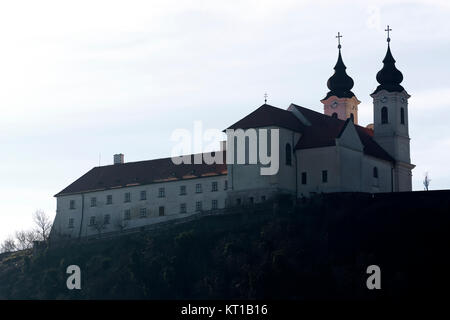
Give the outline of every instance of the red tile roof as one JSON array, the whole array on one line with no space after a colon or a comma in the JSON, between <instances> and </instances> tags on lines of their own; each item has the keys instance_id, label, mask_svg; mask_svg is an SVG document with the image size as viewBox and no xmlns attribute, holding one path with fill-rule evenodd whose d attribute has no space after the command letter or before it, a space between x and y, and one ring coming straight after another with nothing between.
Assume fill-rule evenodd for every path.
<instances>
[{"instance_id":1,"label":"red tile roof","mask_svg":"<svg viewBox=\"0 0 450 320\"><path fill-rule=\"evenodd\" d=\"M297 105L292 105L306 117L311 124L311 126L306 126L302 132L303 134L301 138L296 145L296 149L302 149L322 147L335 145L335 140L340 134L344 126L346 121L331 117L326 115ZM371 156L393 162L394 160L388 153L373 140L373 130L357 125L354 126L364 147L364 153Z\"/></svg>"},{"instance_id":2,"label":"red tile roof","mask_svg":"<svg viewBox=\"0 0 450 320\"><path fill-rule=\"evenodd\" d=\"M229 127L227 129L243 129L263 127L270 126L276 126L288 129L295 131L301 131L304 126L298 118L289 111L274 107L270 105L264 104L254 111Z\"/></svg>"},{"instance_id":3,"label":"red tile roof","mask_svg":"<svg viewBox=\"0 0 450 320\"><path fill-rule=\"evenodd\" d=\"M227 174L226 164L190 164L174 165L170 158L158 159L98 167L92 169L60 192L56 196L85 192L105 190L135 185L141 185L169 181L174 181L202 177ZM311 125L305 125L290 111L265 104L228 128L233 129L244 129L271 126L276 126L303 133L295 148L302 149L322 147L335 145L335 139L339 136L346 122L297 105L292 105L305 116ZM373 130L355 125L358 134L364 147L364 153L371 156L393 162L393 158L373 140Z\"/></svg>"},{"instance_id":4,"label":"red tile roof","mask_svg":"<svg viewBox=\"0 0 450 320\"><path fill-rule=\"evenodd\" d=\"M128 186L152 184L153 183L183 180L202 177L225 175L227 174L227 168L226 164L214 164L210 165L204 164L193 164L193 155L191 155L191 164L185 164L175 165L170 158L165 158L145 161L133 162L105 166L95 167L64 189L54 196L58 197L63 195L120 188ZM224 151L224 162L226 156Z\"/></svg>"}]
</instances>

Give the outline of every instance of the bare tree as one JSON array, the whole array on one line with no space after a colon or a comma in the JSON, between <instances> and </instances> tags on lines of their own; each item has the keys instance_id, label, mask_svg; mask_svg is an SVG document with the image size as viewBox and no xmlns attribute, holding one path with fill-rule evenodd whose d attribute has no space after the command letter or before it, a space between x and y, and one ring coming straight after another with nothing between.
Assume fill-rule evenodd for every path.
<instances>
[{"instance_id":1,"label":"bare tree","mask_svg":"<svg viewBox=\"0 0 450 320\"><path fill-rule=\"evenodd\" d=\"M33 218L35 223L37 227L37 231L39 235L40 240L45 241L47 241L50 232L52 227L52 222L50 218L46 215L44 211L40 210L38 210L34 213Z\"/></svg>"},{"instance_id":2,"label":"bare tree","mask_svg":"<svg viewBox=\"0 0 450 320\"><path fill-rule=\"evenodd\" d=\"M95 219L95 223L91 226L97 231L99 236L100 236L102 232L106 227L105 219L103 215L99 214L100 215L96 215Z\"/></svg>"},{"instance_id":3,"label":"bare tree","mask_svg":"<svg viewBox=\"0 0 450 320\"><path fill-rule=\"evenodd\" d=\"M429 187L431 180L429 176L429 173L427 172L426 171L425 176L423 182L426 192L427 191L429 190Z\"/></svg>"},{"instance_id":4,"label":"bare tree","mask_svg":"<svg viewBox=\"0 0 450 320\"><path fill-rule=\"evenodd\" d=\"M12 237L8 237L10 238L5 239L3 243L0 246L0 253L12 252L17 250L16 244L14 239Z\"/></svg>"},{"instance_id":5,"label":"bare tree","mask_svg":"<svg viewBox=\"0 0 450 320\"><path fill-rule=\"evenodd\" d=\"M124 219L119 216L114 221L114 226L122 232L128 225L128 221Z\"/></svg>"}]
</instances>

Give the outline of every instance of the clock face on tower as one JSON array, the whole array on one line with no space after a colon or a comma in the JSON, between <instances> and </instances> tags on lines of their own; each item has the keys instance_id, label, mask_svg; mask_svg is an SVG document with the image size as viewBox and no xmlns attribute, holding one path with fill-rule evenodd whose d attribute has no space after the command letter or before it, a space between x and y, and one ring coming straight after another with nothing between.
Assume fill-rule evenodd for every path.
<instances>
[{"instance_id":1,"label":"clock face on tower","mask_svg":"<svg viewBox=\"0 0 450 320\"><path fill-rule=\"evenodd\" d=\"M337 107L338 106L338 102L336 101L335 101L331 104L331 108L333 108L333 109Z\"/></svg>"}]
</instances>

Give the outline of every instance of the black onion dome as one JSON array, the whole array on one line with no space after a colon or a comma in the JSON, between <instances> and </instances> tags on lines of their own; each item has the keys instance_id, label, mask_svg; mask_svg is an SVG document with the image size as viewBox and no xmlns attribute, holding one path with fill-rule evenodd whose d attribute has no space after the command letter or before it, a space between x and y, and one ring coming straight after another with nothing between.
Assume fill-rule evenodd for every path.
<instances>
[{"instance_id":1,"label":"black onion dome","mask_svg":"<svg viewBox=\"0 0 450 320\"><path fill-rule=\"evenodd\" d=\"M339 50L338 59L336 64L334 68L335 72L327 81L327 86L330 90L326 96L323 100L325 100L331 96L336 96L339 98L350 98L356 95L350 90L354 87L354 82L352 78L346 74L346 67L343 62L340 49Z\"/></svg>"},{"instance_id":2,"label":"black onion dome","mask_svg":"<svg viewBox=\"0 0 450 320\"><path fill-rule=\"evenodd\" d=\"M388 42L388 47L386 55L383 61L384 66L376 75L377 82L380 84L373 93L374 94L382 90L385 90L389 92L401 92L405 90L400 84L403 80L403 76L401 72L396 68L395 63L396 62L391 53L390 47Z\"/></svg>"}]
</instances>

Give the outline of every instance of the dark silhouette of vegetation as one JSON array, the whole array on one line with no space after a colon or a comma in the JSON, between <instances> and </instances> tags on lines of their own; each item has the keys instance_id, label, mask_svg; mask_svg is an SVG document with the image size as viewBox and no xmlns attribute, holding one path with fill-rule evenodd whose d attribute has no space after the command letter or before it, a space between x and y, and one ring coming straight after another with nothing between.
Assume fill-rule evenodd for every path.
<instances>
[{"instance_id":1,"label":"dark silhouette of vegetation","mask_svg":"<svg viewBox=\"0 0 450 320\"><path fill-rule=\"evenodd\" d=\"M258 208L245 208L239 213L207 217L156 232L144 232L101 241L70 243L40 249L0 254L0 299L315 299L382 299L414 297L432 297L441 294L437 288L448 289L448 261L446 257L448 251L450 218L450 192L422 192L377 195L361 194L340 194L320 195L301 201L294 207L289 199L274 208L271 204ZM81 290L70 291L66 287L66 267L73 264L81 267ZM367 267L373 264L380 266L382 274L381 290L371 291L366 288Z\"/></svg>"}]
</instances>

